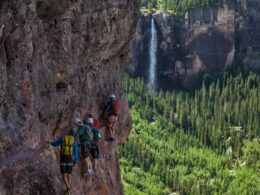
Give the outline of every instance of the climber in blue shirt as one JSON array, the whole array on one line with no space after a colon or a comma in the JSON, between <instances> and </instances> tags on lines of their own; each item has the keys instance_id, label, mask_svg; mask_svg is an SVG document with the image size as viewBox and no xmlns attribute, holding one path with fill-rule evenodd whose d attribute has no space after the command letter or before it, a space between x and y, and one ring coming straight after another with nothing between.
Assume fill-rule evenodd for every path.
<instances>
[{"instance_id":1,"label":"climber in blue shirt","mask_svg":"<svg viewBox=\"0 0 260 195\"><path fill-rule=\"evenodd\" d=\"M65 194L70 194L71 188L71 177L73 166L77 163L78 159L78 145L75 138L74 139L74 135L76 131L73 127L68 134L57 139L51 142L47 142L50 144L55 147L60 146L61 146L60 157L60 169L64 183L65 183L67 189L66 190Z\"/></svg>"}]
</instances>

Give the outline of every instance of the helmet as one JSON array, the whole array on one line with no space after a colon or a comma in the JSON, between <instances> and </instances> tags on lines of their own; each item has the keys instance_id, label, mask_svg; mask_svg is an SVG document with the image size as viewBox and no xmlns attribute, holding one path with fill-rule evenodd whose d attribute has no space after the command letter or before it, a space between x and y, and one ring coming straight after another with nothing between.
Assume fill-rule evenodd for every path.
<instances>
[{"instance_id":1,"label":"helmet","mask_svg":"<svg viewBox=\"0 0 260 195\"><path fill-rule=\"evenodd\" d=\"M87 124L93 124L93 118L87 118L86 123Z\"/></svg>"},{"instance_id":2,"label":"helmet","mask_svg":"<svg viewBox=\"0 0 260 195\"><path fill-rule=\"evenodd\" d=\"M81 122L81 119L80 118L76 118L74 121L75 126L76 125L80 122Z\"/></svg>"},{"instance_id":3,"label":"helmet","mask_svg":"<svg viewBox=\"0 0 260 195\"><path fill-rule=\"evenodd\" d=\"M116 98L115 94L111 94L110 97L111 99L115 99Z\"/></svg>"},{"instance_id":4,"label":"helmet","mask_svg":"<svg viewBox=\"0 0 260 195\"><path fill-rule=\"evenodd\" d=\"M74 135L76 131L76 129L75 128L71 128L69 133L70 135Z\"/></svg>"}]
</instances>

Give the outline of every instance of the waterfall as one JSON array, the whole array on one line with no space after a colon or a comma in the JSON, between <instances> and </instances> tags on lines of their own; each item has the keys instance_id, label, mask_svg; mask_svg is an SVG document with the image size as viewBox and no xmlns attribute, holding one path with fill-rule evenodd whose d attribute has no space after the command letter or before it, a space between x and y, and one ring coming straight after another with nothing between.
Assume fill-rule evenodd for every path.
<instances>
[{"instance_id":1,"label":"waterfall","mask_svg":"<svg viewBox=\"0 0 260 195\"><path fill-rule=\"evenodd\" d=\"M151 34L150 38L149 55L149 78L148 85L155 87L156 83L156 73L157 55L157 32L154 19L152 16L151 25Z\"/></svg>"}]
</instances>

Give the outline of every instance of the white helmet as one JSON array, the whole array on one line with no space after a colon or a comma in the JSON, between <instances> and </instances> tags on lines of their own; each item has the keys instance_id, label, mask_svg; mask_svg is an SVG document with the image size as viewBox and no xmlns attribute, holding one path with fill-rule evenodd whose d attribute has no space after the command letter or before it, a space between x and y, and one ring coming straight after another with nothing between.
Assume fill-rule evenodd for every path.
<instances>
[{"instance_id":1,"label":"white helmet","mask_svg":"<svg viewBox=\"0 0 260 195\"><path fill-rule=\"evenodd\" d=\"M86 122L88 124L93 124L93 118L88 118Z\"/></svg>"},{"instance_id":2,"label":"white helmet","mask_svg":"<svg viewBox=\"0 0 260 195\"><path fill-rule=\"evenodd\" d=\"M81 123L81 119L79 118L75 118L74 123L76 126L80 121Z\"/></svg>"},{"instance_id":3,"label":"white helmet","mask_svg":"<svg viewBox=\"0 0 260 195\"><path fill-rule=\"evenodd\" d=\"M115 94L111 94L110 97L111 99L115 99L116 98Z\"/></svg>"}]
</instances>

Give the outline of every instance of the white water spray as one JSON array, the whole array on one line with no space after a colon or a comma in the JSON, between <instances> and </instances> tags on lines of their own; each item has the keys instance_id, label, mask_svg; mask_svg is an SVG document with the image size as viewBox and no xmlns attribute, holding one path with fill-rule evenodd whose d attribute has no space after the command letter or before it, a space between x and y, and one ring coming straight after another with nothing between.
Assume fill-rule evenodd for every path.
<instances>
[{"instance_id":1,"label":"white water spray","mask_svg":"<svg viewBox=\"0 0 260 195\"><path fill-rule=\"evenodd\" d=\"M155 24L154 18L152 18L151 23L151 30L149 54L150 61L149 62L149 80L148 84L153 86L154 87L155 87L156 81L156 73L157 55L157 32Z\"/></svg>"}]
</instances>

